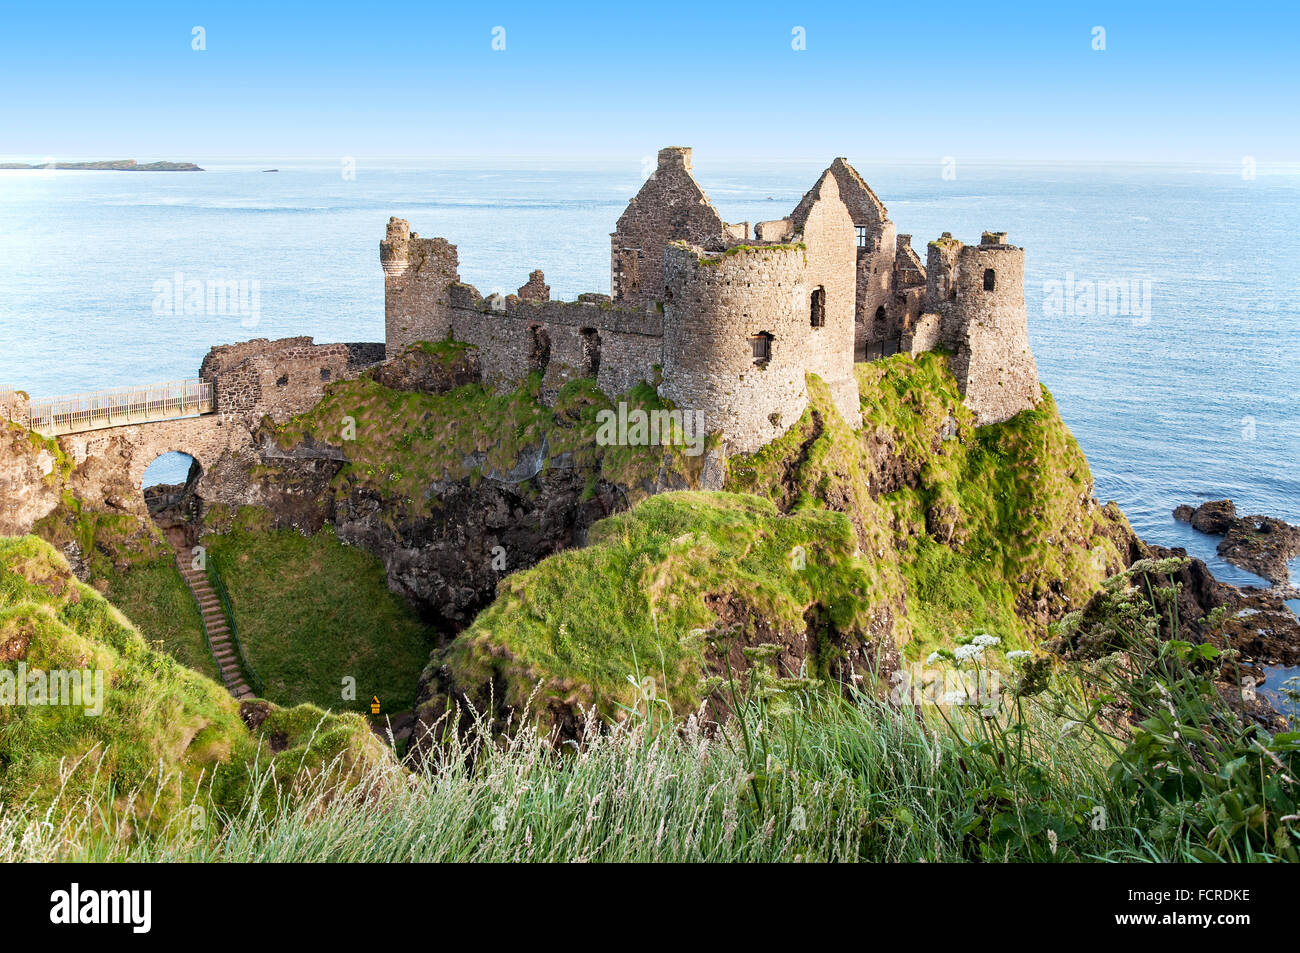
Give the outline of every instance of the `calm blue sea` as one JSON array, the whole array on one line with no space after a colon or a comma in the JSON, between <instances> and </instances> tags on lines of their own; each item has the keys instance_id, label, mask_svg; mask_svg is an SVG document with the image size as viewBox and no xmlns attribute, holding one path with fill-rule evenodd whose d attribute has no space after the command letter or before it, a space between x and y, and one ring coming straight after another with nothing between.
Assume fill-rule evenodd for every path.
<instances>
[{"instance_id":1,"label":"calm blue sea","mask_svg":"<svg viewBox=\"0 0 1300 953\"><path fill-rule=\"evenodd\" d=\"M423 236L442 235L459 245L463 278L485 291L512 291L541 266L556 297L608 289L608 233L641 179L641 159L596 164L456 161L362 163L348 180L337 162L204 163L204 173L0 172L0 381L42 396L192 377L211 344L308 333L320 341L383 340L383 292L377 249L389 215L405 216ZM1300 210L1300 168L1261 168L1252 179L1235 163L1218 166L957 165L955 178L944 179L937 163L876 164L858 157L855 162L924 259L925 242L946 230L971 242L985 229L1004 230L1027 251L1029 331L1041 374L1090 460L1100 498L1118 501L1144 539L1191 549L1228 582L1258 581L1215 558L1213 541L1171 520L1177 503L1229 496L1241 507L1300 522L1300 335L1300 276L1292 252ZM715 165L697 156L695 173L728 221L772 219L787 214L826 163ZM156 284L179 273L188 281L257 281L261 297L257 316L156 314ZM1091 281L1122 282L1140 292L1126 313L1096 313L1078 305L1044 311L1045 290ZM180 480L184 470L172 461L151 477Z\"/></svg>"}]
</instances>

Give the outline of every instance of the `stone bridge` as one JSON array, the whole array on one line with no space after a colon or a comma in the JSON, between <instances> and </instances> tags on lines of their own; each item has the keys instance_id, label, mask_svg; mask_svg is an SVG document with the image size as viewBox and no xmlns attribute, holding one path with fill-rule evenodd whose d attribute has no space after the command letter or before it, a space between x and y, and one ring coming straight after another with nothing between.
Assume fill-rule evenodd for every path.
<instances>
[{"instance_id":1,"label":"stone bridge","mask_svg":"<svg viewBox=\"0 0 1300 953\"><path fill-rule=\"evenodd\" d=\"M310 336L271 341L263 339L213 348L204 359L198 379L163 385L28 402L22 393L10 390L4 415L56 440L75 465L73 480L76 495L86 504L144 514L146 510L141 492L147 468L161 455L173 452L185 453L199 463L200 474L211 474L225 454L250 452L254 433L266 419L278 424L317 405L331 382L352 378L384 359L384 344L314 344ZM203 500L220 496L215 486L198 491Z\"/></svg>"},{"instance_id":2,"label":"stone bridge","mask_svg":"<svg viewBox=\"0 0 1300 953\"><path fill-rule=\"evenodd\" d=\"M105 477L112 471L117 479L105 479L104 497L112 496L111 484L116 484L120 490L131 486L137 493L143 486L146 470L160 456L174 451L185 454L196 460L202 472L210 471L224 452L245 450L252 444L252 433L246 421L217 414L189 418L111 427L60 436L59 442L78 468L106 468Z\"/></svg>"}]
</instances>

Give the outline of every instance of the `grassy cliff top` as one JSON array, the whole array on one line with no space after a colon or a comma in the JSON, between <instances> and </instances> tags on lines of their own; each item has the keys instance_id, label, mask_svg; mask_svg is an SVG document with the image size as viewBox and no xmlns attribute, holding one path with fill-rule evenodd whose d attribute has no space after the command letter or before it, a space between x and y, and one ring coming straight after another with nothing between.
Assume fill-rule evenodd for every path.
<instances>
[{"instance_id":1,"label":"grassy cliff top","mask_svg":"<svg viewBox=\"0 0 1300 953\"><path fill-rule=\"evenodd\" d=\"M630 511L596 523L587 547L561 553L502 582L498 598L455 642L442 660L457 686L472 692L477 701L522 708L540 681L535 703L544 709L595 705L609 717L642 703L647 691L680 715L694 710L709 691L708 678L726 675L725 656L740 644L779 643L794 676L801 666L825 675L833 664L862 649L868 625L868 570L859 559L853 527L843 514L811 511L785 515L767 500L727 493L679 492L655 496ZM504 685L506 698L487 699L480 688Z\"/></svg>"}]
</instances>

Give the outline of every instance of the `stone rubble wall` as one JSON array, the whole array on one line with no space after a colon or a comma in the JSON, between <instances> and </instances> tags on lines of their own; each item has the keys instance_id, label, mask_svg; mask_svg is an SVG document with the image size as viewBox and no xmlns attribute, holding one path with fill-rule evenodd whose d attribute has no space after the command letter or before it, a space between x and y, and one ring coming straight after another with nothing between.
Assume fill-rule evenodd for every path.
<instances>
[{"instance_id":1,"label":"stone rubble wall","mask_svg":"<svg viewBox=\"0 0 1300 953\"><path fill-rule=\"evenodd\" d=\"M28 398L23 392L16 390L0 390L0 420L6 420L26 424L30 402Z\"/></svg>"},{"instance_id":2,"label":"stone rubble wall","mask_svg":"<svg viewBox=\"0 0 1300 953\"><path fill-rule=\"evenodd\" d=\"M375 343L335 343L315 345L311 336L274 340L260 339L212 348L201 365L200 378L214 382L218 413L239 418L251 426L266 415L278 424L310 409L322 399L329 382L357 377L362 371L384 359L386 345Z\"/></svg>"}]
</instances>

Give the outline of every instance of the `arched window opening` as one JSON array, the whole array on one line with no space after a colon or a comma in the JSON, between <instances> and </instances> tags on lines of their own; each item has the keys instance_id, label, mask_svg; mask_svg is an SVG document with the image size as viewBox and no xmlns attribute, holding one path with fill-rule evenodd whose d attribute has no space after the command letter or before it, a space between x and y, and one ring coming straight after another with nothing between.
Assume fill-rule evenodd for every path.
<instances>
[{"instance_id":1,"label":"arched window opening","mask_svg":"<svg viewBox=\"0 0 1300 953\"><path fill-rule=\"evenodd\" d=\"M825 291L823 287L818 287L812 291L810 306L810 323L812 328L821 328L825 326Z\"/></svg>"},{"instance_id":2,"label":"arched window opening","mask_svg":"<svg viewBox=\"0 0 1300 953\"><path fill-rule=\"evenodd\" d=\"M769 363L771 356L771 344L773 337L769 332L762 332L749 338L751 346L753 361L756 366L762 367Z\"/></svg>"},{"instance_id":3,"label":"arched window opening","mask_svg":"<svg viewBox=\"0 0 1300 953\"><path fill-rule=\"evenodd\" d=\"M993 269L985 269L983 276L983 286L985 291L993 291L995 288L995 273Z\"/></svg>"},{"instance_id":4,"label":"arched window opening","mask_svg":"<svg viewBox=\"0 0 1300 953\"><path fill-rule=\"evenodd\" d=\"M884 322L886 319L886 308L882 305L877 308L874 317L876 322Z\"/></svg>"}]
</instances>

